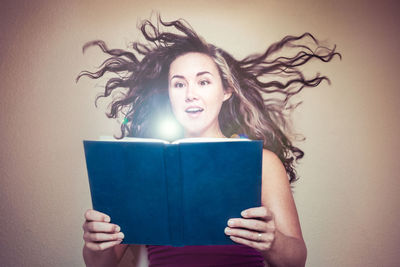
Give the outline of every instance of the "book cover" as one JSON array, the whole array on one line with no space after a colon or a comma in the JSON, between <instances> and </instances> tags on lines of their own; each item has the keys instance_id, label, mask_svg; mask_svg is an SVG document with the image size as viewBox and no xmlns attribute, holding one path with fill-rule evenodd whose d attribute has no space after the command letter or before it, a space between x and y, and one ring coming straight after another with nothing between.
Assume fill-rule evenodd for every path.
<instances>
[{"instance_id":1,"label":"book cover","mask_svg":"<svg viewBox=\"0 0 400 267\"><path fill-rule=\"evenodd\" d=\"M226 139L210 140L187 140L170 144L166 142L136 139L128 141L84 141L84 146L90 186L93 208L109 215L113 223L120 225L125 235L123 243L130 244L169 245L177 246L192 245L218 245L235 244L223 233L229 218L239 217L242 210L261 205L261 186L262 142Z\"/></svg>"}]
</instances>

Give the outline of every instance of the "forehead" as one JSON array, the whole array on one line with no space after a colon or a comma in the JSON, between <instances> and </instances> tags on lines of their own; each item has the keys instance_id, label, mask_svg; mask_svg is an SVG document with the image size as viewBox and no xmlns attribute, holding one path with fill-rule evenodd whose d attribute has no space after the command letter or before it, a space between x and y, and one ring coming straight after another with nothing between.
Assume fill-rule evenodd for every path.
<instances>
[{"instance_id":1,"label":"forehead","mask_svg":"<svg viewBox=\"0 0 400 267\"><path fill-rule=\"evenodd\" d=\"M188 53L178 57L171 63L169 73L170 76L175 74L188 75L196 74L199 72L207 71L211 73L218 73L218 69L215 63L211 57L205 54L201 53L193 52Z\"/></svg>"}]
</instances>

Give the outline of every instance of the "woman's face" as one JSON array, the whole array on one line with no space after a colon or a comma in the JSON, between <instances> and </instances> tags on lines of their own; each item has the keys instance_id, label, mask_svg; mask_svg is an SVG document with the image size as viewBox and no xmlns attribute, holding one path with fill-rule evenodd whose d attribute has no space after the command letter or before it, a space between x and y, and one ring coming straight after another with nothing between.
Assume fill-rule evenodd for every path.
<instances>
[{"instance_id":1,"label":"woman's face","mask_svg":"<svg viewBox=\"0 0 400 267\"><path fill-rule=\"evenodd\" d=\"M184 129L186 137L223 137L218 121L218 116L223 102L230 97L231 93L224 90L217 66L209 56L204 54L191 52L178 57L174 60L170 66L169 75L169 95L173 111L178 121Z\"/></svg>"}]
</instances>

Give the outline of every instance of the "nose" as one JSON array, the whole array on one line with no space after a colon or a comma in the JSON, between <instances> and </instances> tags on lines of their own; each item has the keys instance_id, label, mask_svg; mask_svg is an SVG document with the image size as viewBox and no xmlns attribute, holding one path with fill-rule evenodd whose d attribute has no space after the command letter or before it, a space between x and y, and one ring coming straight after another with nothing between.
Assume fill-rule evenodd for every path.
<instances>
[{"instance_id":1,"label":"nose","mask_svg":"<svg viewBox=\"0 0 400 267\"><path fill-rule=\"evenodd\" d=\"M194 85L188 85L186 89L185 102L191 102L195 100L197 100L197 98L196 89Z\"/></svg>"}]
</instances>

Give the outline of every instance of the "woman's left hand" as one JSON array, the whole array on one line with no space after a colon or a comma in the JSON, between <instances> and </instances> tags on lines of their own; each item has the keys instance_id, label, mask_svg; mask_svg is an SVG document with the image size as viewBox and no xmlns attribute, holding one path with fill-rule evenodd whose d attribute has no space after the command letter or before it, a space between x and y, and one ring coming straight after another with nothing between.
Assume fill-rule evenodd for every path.
<instances>
[{"instance_id":1,"label":"woman's left hand","mask_svg":"<svg viewBox=\"0 0 400 267\"><path fill-rule=\"evenodd\" d=\"M229 235L232 240L237 243L243 244L254 248L261 252L267 252L272 246L274 242L276 235L276 229L274 217L273 213L265 207L263 206L261 207L257 207L244 210L241 214L243 218L235 218L229 219L228 223L228 227L225 228L225 234Z\"/></svg>"}]
</instances>

